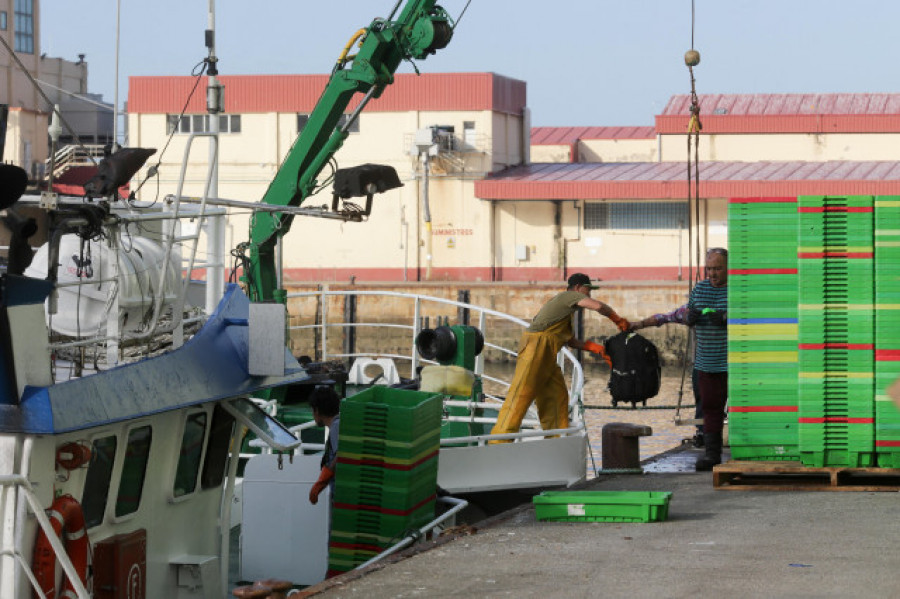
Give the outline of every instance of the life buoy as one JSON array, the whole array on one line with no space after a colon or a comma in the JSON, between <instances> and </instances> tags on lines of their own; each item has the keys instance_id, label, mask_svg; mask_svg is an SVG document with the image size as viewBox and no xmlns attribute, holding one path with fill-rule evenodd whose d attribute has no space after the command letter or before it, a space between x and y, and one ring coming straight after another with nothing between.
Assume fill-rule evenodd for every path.
<instances>
[{"instance_id":1,"label":"life buoy","mask_svg":"<svg viewBox=\"0 0 900 599\"><path fill-rule=\"evenodd\" d=\"M86 585L89 545L82 508L72 495L62 495L55 499L48 513L48 517L56 535L62 539L65 532L64 547L83 585ZM34 548L32 567L36 578L47 599L56 599L56 556L46 534L39 528ZM76 599L75 589L64 574L65 583L59 599ZM41 596L35 591L33 596L37 599Z\"/></svg>"}]
</instances>

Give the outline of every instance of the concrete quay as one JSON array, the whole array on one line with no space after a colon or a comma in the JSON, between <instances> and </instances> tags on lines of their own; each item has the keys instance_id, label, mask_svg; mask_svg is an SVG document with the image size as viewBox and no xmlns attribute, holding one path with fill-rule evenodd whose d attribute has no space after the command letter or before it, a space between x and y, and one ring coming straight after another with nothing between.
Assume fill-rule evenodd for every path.
<instances>
[{"instance_id":1,"label":"concrete quay","mask_svg":"<svg viewBox=\"0 0 900 599\"><path fill-rule=\"evenodd\" d=\"M655 471L660 460L692 462L698 451L685 448L666 453L647 463L643 475L603 475L582 485L581 490L672 491L667 521L650 523L562 523L537 521L530 502L480 523L466 533L422 544L361 571L351 572L308 589L298 595L328 598L491 597L592 598L597 597L900 597L900 496L897 492L743 491L713 489L711 473Z\"/></svg>"}]
</instances>

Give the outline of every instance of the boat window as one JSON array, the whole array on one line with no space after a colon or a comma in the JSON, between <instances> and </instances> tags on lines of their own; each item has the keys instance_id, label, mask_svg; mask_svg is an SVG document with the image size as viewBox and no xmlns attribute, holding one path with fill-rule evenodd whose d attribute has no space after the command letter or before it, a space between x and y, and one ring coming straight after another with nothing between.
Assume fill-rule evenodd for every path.
<instances>
[{"instance_id":1,"label":"boat window","mask_svg":"<svg viewBox=\"0 0 900 599\"><path fill-rule=\"evenodd\" d=\"M289 451L301 444L300 440L282 424L267 414L248 398L237 398L226 402L221 405L234 416L236 420L246 426L264 442L274 449L281 451Z\"/></svg>"},{"instance_id":2,"label":"boat window","mask_svg":"<svg viewBox=\"0 0 900 599\"><path fill-rule=\"evenodd\" d=\"M130 430L125 451L125 455L116 503L115 514L118 517L136 512L139 506L144 483L151 442L151 426L144 426Z\"/></svg>"},{"instance_id":3,"label":"boat window","mask_svg":"<svg viewBox=\"0 0 900 599\"><path fill-rule=\"evenodd\" d=\"M204 437L206 432L207 416L205 412L190 414L186 420L182 440L173 489L173 497L180 497L195 491L201 462Z\"/></svg>"},{"instance_id":4,"label":"boat window","mask_svg":"<svg viewBox=\"0 0 900 599\"><path fill-rule=\"evenodd\" d=\"M234 422L234 417L221 407L217 405L214 409L205 460L201 477L201 487L205 489L219 487L223 481L230 448Z\"/></svg>"},{"instance_id":5,"label":"boat window","mask_svg":"<svg viewBox=\"0 0 900 599\"><path fill-rule=\"evenodd\" d=\"M109 493L111 476L115 457L117 443L115 435L94 439L92 446L92 454L86 477L84 491L81 503L86 525L88 528L102 524L106 504Z\"/></svg>"}]
</instances>

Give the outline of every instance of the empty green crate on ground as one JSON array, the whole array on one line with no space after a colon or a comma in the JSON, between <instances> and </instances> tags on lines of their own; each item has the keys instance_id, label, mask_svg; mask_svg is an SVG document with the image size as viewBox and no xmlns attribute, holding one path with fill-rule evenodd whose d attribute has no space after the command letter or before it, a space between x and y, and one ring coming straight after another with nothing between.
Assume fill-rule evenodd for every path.
<instances>
[{"instance_id":1,"label":"empty green crate on ground","mask_svg":"<svg viewBox=\"0 0 900 599\"><path fill-rule=\"evenodd\" d=\"M550 492L545 491L532 499L538 521L585 522L647 522L662 521L667 518L671 492L625 491L570 491Z\"/></svg>"}]
</instances>

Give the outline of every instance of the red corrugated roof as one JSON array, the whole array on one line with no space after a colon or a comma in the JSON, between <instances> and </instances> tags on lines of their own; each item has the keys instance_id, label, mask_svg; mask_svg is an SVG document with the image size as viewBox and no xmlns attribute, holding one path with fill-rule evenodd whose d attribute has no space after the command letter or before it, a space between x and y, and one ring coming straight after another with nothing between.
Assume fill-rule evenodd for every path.
<instances>
[{"instance_id":1,"label":"red corrugated roof","mask_svg":"<svg viewBox=\"0 0 900 599\"><path fill-rule=\"evenodd\" d=\"M574 143L580 140L619 139L652 139L656 136L655 128L651 126L608 126L604 127L532 127L531 132L531 145L566 145Z\"/></svg>"},{"instance_id":2,"label":"red corrugated roof","mask_svg":"<svg viewBox=\"0 0 900 599\"><path fill-rule=\"evenodd\" d=\"M703 133L877 133L900 132L900 93L860 93L856 94L708 94L699 96ZM663 112L656 117L656 129L660 134L685 133L689 117L690 95L676 95L671 98Z\"/></svg>"},{"instance_id":3,"label":"red corrugated roof","mask_svg":"<svg viewBox=\"0 0 900 599\"><path fill-rule=\"evenodd\" d=\"M446 111L455 110L476 111L487 110L520 115L526 105L526 82L491 73L429 73L420 75L410 74L397 74L394 83L387 87L381 97L370 102L365 111ZM224 75L219 78L225 88L225 112L237 114L277 112L311 112L328 81L329 75ZM196 78L187 76L135 76L129 78L128 111L133 114L150 113L179 113L194 87ZM202 113L206 111L205 100L206 77L203 77L188 105L187 113ZM360 95L350 106L350 110L357 105Z\"/></svg>"},{"instance_id":4,"label":"red corrugated roof","mask_svg":"<svg viewBox=\"0 0 900 599\"><path fill-rule=\"evenodd\" d=\"M475 183L475 196L482 199L508 200L589 199L635 199L686 198L688 194L684 162L645 162L638 163L551 163L514 167ZM700 167L700 196L705 197L793 196L802 195L900 195L900 161L844 161L810 162L793 161L789 162L701 162Z\"/></svg>"}]
</instances>

